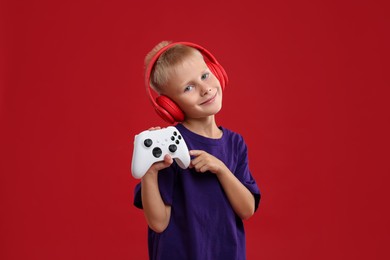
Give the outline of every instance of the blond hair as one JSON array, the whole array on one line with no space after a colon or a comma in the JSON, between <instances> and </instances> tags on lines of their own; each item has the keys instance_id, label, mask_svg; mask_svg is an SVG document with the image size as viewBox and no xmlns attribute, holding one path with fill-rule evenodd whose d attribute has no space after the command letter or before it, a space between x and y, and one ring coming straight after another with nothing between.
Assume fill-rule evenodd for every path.
<instances>
[{"instance_id":1,"label":"blond hair","mask_svg":"<svg viewBox=\"0 0 390 260\"><path fill-rule=\"evenodd\" d=\"M197 49L181 44L176 44L166 50L162 53L154 64L151 71L150 80L150 85L156 92L161 93L168 82L173 70L177 65L182 63L190 54L200 53ZM169 41L163 41L158 44L146 55L145 60L145 68L147 68L152 59L161 49L172 43Z\"/></svg>"}]
</instances>

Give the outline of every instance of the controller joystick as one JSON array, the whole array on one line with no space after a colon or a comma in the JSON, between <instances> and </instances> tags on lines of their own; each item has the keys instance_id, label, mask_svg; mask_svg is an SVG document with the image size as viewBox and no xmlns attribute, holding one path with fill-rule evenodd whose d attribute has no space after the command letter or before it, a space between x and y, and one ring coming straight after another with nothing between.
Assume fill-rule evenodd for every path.
<instances>
[{"instance_id":1,"label":"controller joystick","mask_svg":"<svg viewBox=\"0 0 390 260\"><path fill-rule=\"evenodd\" d=\"M169 127L157 130L147 130L142 132L135 136L134 141L134 146L131 170L134 178L138 179L142 178L153 163L164 160L164 155L169 154L181 168L186 169L190 163L190 155L186 143L178 130L172 126Z\"/></svg>"}]
</instances>

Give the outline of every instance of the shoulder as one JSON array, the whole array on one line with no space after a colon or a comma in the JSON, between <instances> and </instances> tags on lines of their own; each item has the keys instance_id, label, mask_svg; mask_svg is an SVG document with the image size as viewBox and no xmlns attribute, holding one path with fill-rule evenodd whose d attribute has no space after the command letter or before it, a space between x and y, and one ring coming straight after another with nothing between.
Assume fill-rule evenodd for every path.
<instances>
[{"instance_id":1,"label":"shoulder","mask_svg":"<svg viewBox=\"0 0 390 260\"><path fill-rule=\"evenodd\" d=\"M226 150L230 151L230 152L236 156L245 158L247 155L248 148L243 136L243 135L237 132L227 128L221 127L223 131L223 142Z\"/></svg>"},{"instance_id":2,"label":"shoulder","mask_svg":"<svg viewBox=\"0 0 390 260\"><path fill-rule=\"evenodd\" d=\"M220 126L220 129L222 129L224 138L227 142L228 141L242 145L246 145L245 142L244 138L241 134L230 129L226 128L222 126Z\"/></svg>"}]
</instances>

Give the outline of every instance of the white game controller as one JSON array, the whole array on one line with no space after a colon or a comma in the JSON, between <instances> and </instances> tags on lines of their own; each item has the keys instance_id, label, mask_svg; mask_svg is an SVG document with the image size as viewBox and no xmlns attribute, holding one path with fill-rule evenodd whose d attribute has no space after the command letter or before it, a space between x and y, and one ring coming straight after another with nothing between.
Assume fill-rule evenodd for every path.
<instances>
[{"instance_id":1,"label":"white game controller","mask_svg":"<svg viewBox=\"0 0 390 260\"><path fill-rule=\"evenodd\" d=\"M142 178L153 163L164 160L164 155L169 154L181 168L186 169L190 163L190 155L186 143L178 130L172 126L156 130L146 130L135 136L134 141L134 146L132 162L132 176L137 179Z\"/></svg>"}]
</instances>

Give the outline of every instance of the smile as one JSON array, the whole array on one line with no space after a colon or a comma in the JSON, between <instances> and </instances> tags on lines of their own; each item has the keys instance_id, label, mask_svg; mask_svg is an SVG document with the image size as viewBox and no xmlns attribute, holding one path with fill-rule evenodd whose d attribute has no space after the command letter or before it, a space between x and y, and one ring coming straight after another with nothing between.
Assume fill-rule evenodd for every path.
<instances>
[{"instance_id":1,"label":"smile","mask_svg":"<svg viewBox=\"0 0 390 260\"><path fill-rule=\"evenodd\" d=\"M214 102L215 98L216 100L217 93L215 93L215 95L209 99L208 99L200 104L201 105L209 104L213 102Z\"/></svg>"}]
</instances>

